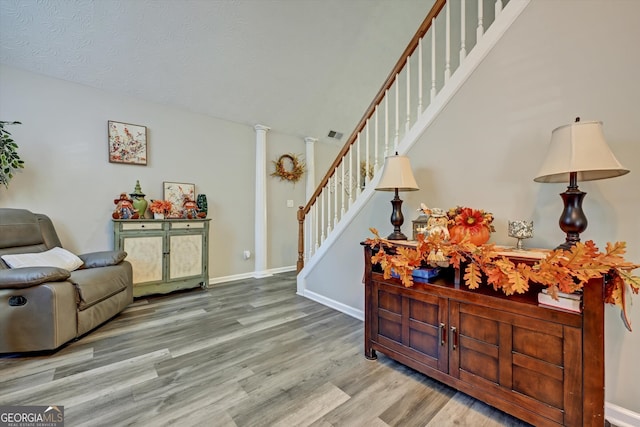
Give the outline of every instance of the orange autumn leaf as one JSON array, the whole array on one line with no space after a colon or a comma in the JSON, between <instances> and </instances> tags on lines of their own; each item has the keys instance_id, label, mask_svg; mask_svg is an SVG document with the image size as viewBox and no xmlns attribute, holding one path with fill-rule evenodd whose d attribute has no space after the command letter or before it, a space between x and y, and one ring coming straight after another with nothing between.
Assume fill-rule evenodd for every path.
<instances>
[{"instance_id":1,"label":"orange autumn leaf","mask_svg":"<svg viewBox=\"0 0 640 427\"><path fill-rule=\"evenodd\" d=\"M464 277L465 282L470 289L476 289L480 286L481 282L481 271L475 263L469 263L466 267Z\"/></svg>"}]
</instances>

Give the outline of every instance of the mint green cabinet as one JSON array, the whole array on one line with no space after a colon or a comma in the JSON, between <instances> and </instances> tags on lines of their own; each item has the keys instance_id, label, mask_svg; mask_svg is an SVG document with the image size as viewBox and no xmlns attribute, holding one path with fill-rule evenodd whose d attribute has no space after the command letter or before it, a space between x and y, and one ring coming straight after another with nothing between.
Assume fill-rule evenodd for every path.
<instances>
[{"instance_id":1,"label":"mint green cabinet","mask_svg":"<svg viewBox=\"0 0 640 427\"><path fill-rule=\"evenodd\" d=\"M200 286L204 288L208 285L208 253L209 219L181 220L114 220L114 245L116 250L123 250L127 252L127 259L133 266L134 297L155 294L163 294L177 290Z\"/></svg>"}]
</instances>

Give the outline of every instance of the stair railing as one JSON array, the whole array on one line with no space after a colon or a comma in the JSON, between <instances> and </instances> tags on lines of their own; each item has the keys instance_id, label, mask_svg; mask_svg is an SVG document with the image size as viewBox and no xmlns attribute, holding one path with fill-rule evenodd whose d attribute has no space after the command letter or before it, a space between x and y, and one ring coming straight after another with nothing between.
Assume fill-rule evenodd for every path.
<instances>
[{"instance_id":1,"label":"stair railing","mask_svg":"<svg viewBox=\"0 0 640 427\"><path fill-rule=\"evenodd\" d=\"M384 157L394 153L401 139L408 132L466 57L468 52L476 45L508 0L466 0L455 1L436 0L433 6L402 54L386 80L305 206L300 206L297 213L298 227L298 249L297 272L304 267L305 260L313 256L357 198L369 185L384 163ZM452 54L452 41L457 47L457 55Z\"/></svg>"}]
</instances>

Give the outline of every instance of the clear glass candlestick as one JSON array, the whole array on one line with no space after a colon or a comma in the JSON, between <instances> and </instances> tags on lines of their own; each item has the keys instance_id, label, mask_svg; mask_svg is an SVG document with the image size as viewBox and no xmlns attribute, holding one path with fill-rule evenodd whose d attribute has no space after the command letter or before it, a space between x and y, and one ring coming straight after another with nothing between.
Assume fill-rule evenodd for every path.
<instances>
[{"instance_id":1,"label":"clear glass candlestick","mask_svg":"<svg viewBox=\"0 0 640 427\"><path fill-rule=\"evenodd\" d=\"M517 239L516 250L524 250L523 244L523 240L529 238L533 237L533 221L517 220L512 221L510 219L508 222L508 235Z\"/></svg>"}]
</instances>

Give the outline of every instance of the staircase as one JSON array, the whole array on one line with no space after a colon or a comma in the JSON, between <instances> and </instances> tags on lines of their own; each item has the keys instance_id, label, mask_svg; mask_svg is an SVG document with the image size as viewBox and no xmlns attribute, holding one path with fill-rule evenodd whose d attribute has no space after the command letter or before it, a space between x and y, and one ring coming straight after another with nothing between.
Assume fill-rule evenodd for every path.
<instances>
[{"instance_id":1,"label":"staircase","mask_svg":"<svg viewBox=\"0 0 640 427\"><path fill-rule=\"evenodd\" d=\"M331 251L342 253L337 243L373 194L385 157L394 153L405 154L433 121L507 29L531 0L437 0L360 121L306 205L298 210L298 293L362 319L362 311L348 302L308 290L305 279L320 265L322 259ZM359 262L361 252L351 250L344 253L355 253L353 262Z\"/></svg>"}]
</instances>

